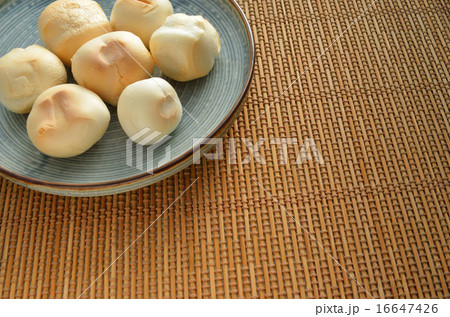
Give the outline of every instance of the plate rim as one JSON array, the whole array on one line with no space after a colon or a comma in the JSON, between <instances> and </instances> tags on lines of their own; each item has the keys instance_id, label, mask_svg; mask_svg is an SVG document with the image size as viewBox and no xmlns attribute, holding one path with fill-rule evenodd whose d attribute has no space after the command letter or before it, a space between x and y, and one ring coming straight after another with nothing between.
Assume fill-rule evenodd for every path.
<instances>
[{"instance_id":1,"label":"plate rim","mask_svg":"<svg viewBox=\"0 0 450 317\"><path fill-rule=\"evenodd\" d=\"M212 147L211 142L201 144L197 150L191 149L185 152L173 160L153 170L151 174L145 172L129 177L116 180L86 184L78 183L61 183L36 179L10 171L2 166L0 166L0 175L12 181L28 187L34 188L44 192L53 192L51 191L46 191L47 188L68 195L74 195L82 193L87 194L91 191L99 191L109 189L119 189L134 182L138 183L143 181L147 178L150 182L146 184L141 184L137 188L144 187L152 183L150 180L164 173L168 173L168 175L161 178L161 180L173 175L177 172L176 167L182 165L196 153L200 150L200 153L205 152ZM246 99L254 73L255 57L255 46L254 39L250 24L242 9L235 0L227 0L235 9L244 25L250 50L250 64L248 68L246 79L241 92L230 110L223 119L205 139L211 139L220 136L227 131L231 124L237 117Z\"/></svg>"}]
</instances>

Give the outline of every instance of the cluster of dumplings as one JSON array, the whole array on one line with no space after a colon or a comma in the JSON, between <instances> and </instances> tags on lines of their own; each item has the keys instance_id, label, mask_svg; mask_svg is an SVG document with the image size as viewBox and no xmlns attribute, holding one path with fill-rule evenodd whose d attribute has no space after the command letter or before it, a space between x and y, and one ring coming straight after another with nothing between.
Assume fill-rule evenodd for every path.
<instances>
[{"instance_id":1,"label":"cluster of dumplings","mask_svg":"<svg viewBox=\"0 0 450 317\"><path fill-rule=\"evenodd\" d=\"M29 113L27 121L27 132L35 147L46 155L62 158L77 156L88 150L103 137L107 130L111 116L106 103L116 106L119 122L127 136L139 143L146 145L155 143L175 130L182 118L182 106L175 90L165 79L152 77L155 65L167 76L178 81L190 81L207 75L211 70L220 51L220 40L217 32L207 20L200 16L191 16L174 12L170 0L116 0L109 21L99 4L91 0L57 0L44 9L38 21L39 35L46 48L38 45L14 49L0 59L0 102L10 111L21 114ZM158 138L136 139L136 135L146 128L158 133ZM77 84L67 84L66 66L70 68Z\"/></svg>"}]
</instances>

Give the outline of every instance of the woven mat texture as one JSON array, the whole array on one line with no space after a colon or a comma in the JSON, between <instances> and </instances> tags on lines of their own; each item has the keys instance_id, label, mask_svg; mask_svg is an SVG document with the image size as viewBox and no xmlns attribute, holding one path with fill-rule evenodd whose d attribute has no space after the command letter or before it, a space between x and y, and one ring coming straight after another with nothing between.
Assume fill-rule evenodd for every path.
<instances>
[{"instance_id":1,"label":"woven mat texture","mask_svg":"<svg viewBox=\"0 0 450 317\"><path fill-rule=\"evenodd\" d=\"M225 139L226 156L230 154L230 138L236 138L236 164L227 159L203 161L159 183L133 192L99 198L76 198L52 196L29 190L0 178L0 296L4 298L104 298L365 298L450 298L449 250L450 128L449 101L450 11L448 1L378 0L360 17L373 0L239 0L251 24L256 44L255 76L244 109ZM312 139L323 157L324 165L313 159L295 163L306 139ZM255 143L264 137L259 151L265 162L245 159L250 152L241 137ZM299 142L288 146L285 163L280 158L279 145L273 144L270 138L296 138ZM145 231L172 203L171 207L149 229ZM190 189L173 203L197 179ZM136 243L127 248L141 234Z\"/></svg>"}]
</instances>

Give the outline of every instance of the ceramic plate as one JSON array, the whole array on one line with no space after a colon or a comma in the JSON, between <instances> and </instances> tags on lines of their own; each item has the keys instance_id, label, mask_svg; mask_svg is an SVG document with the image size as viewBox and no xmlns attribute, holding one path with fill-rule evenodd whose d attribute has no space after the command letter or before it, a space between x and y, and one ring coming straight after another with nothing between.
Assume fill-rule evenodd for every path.
<instances>
[{"instance_id":1,"label":"ceramic plate","mask_svg":"<svg viewBox=\"0 0 450 317\"><path fill-rule=\"evenodd\" d=\"M26 132L26 115L17 115L0 106L0 174L27 187L48 193L77 196L90 196L111 194L136 189L161 180L192 164L194 151L206 152L213 144L203 144L205 139L222 136L228 129L238 114L244 100L252 76L254 63L254 50L252 34L244 14L233 0L171 0L175 12L182 12L193 15L203 15L217 29L221 40L222 50L211 73L206 77L186 83L181 83L169 80L176 90L185 109L181 124L166 142L156 147L139 147L127 141L127 137L120 127L114 107L109 107L112 118L109 128L102 140L81 156L68 159L55 159L42 154L31 144ZM44 8L53 1L47 0L0 0L0 57L18 46L23 48L36 43L41 45L37 28L37 20ZM114 4L114 0L98 0L108 17ZM156 69L154 76L162 76Z\"/></svg>"}]
</instances>

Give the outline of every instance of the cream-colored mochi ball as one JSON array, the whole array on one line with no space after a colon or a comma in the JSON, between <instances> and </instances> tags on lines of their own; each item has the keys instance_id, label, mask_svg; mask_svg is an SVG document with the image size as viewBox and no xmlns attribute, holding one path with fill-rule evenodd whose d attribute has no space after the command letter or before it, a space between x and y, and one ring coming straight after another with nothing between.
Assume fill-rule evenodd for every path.
<instances>
[{"instance_id":1,"label":"cream-colored mochi ball","mask_svg":"<svg viewBox=\"0 0 450 317\"><path fill-rule=\"evenodd\" d=\"M119 121L127 136L137 143L144 145L150 145L158 142L176 129L180 122L182 117L182 106L177 94L173 87L166 81L160 78L153 78L137 82L129 86L125 89L120 97L117 111Z\"/></svg>"},{"instance_id":2,"label":"cream-colored mochi ball","mask_svg":"<svg viewBox=\"0 0 450 317\"><path fill-rule=\"evenodd\" d=\"M140 37L144 44L148 46L152 33L162 25L167 17L173 13L173 8L169 0L117 0L112 10L111 17L111 25L115 31L129 31Z\"/></svg>"},{"instance_id":3,"label":"cream-colored mochi ball","mask_svg":"<svg viewBox=\"0 0 450 317\"><path fill-rule=\"evenodd\" d=\"M96 38L88 42L81 47L74 56L72 60L72 72L77 83L84 87L89 89L96 93L107 102L113 105L117 104L120 95L127 86L137 81L145 79L150 77L154 67L153 59L150 53L139 38L135 35L129 32L121 31L117 31Z\"/></svg>"},{"instance_id":4,"label":"cream-colored mochi ball","mask_svg":"<svg viewBox=\"0 0 450 317\"><path fill-rule=\"evenodd\" d=\"M36 100L27 120L27 132L33 144L43 153L53 157L64 158L76 156L85 152L101 139L107 130L110 119L110 114L108 109L104 102L94 93L82 87L72 84L66 84L50 88L42 93Z\"/></svg>"},{"instance_id":5,"label":"cream-colored mochi ball","mask_svg":"<svg viewBox=\"0 0 450 317\"><path fill-rule=\"evenodd\" d=\"M20 48L14 49L0 59L0 102L8 109L13 112L22 114L30 112L34 102L41 93L50 87L66 83L67 79L67 75L65 67L58 57L48 50L38 45L33 45L24 49Z\"/></svg>"},{"instance_id":6,"label":"cream-colored mochi ball","mask_svg":"<svg viewBox=\"0 0 450 317\"><path fill-rule=\"evenodd\" d=\"M152 54L159 69L167 76L178 81L187 81L199 78L208 74L213 67L216 58L220 52L220 41L218 33L215 29L207 20L200 16L191 16L179 13L169 16L161 27L154 32L150 41L150 47Z\"/></svg>"},{"instance_id":7,"label":"cream-colored mochi ball","mask_svg":"<svg viewBox=\"0 0 450 317\"><path fill-rule=\"evenodd\" d=\"M112 31L111 26L105 14L100 6L97 2L90 0L58 0L46 7L39 18L38 25L40 37L43 43L67 65L71 66L71 58L82 45L93 38Z\"/></svg>"}]
</instances>

